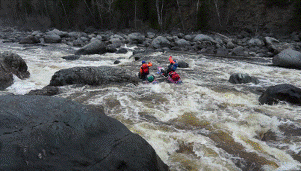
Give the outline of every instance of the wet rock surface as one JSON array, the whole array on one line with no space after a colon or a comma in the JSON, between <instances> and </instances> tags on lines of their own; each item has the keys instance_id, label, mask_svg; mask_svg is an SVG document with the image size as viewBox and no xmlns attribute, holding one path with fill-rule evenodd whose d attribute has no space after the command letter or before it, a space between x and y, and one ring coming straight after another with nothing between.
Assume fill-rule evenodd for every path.
<instances>
[{"instance_id":1,"label":"wet rock surface","mask_svg":"<svg viewBox=\"0 0 301 171\"><path fill-rule=\"evenodd\" d=\"M235 84L249 83L253 82L251 83L258 84L259 82L259 80L257 78L250 76L247 74L237 73L235 73L231 75L229 79L229 82Z\"/></svg>"},{"instance_id":2,"label":"wet rock surface","mask_svg":"<svg viewBox=\"0 0 301 171\"><path fill-rule=\"evenodd\" d=\"M260 105L261 104L266 104L271 105L279 103L280 101L284 101L289 103L297 105L301 105L301 89L289 84L280 84L278 85L272 86L267 88L267 89L259 98Z\"/></svg>"},{"instance_id":3,"label":"wet rock surface","mask_svg":"<svg viewBox=\"0 0 301 171\"><path fill-rule=\"evenodd\" d=\"M284 67L291 68L296 68L301 69L301 52L296 51L291 49L287 49L285 50L284 50L275 56L272 61L273 63L273 65Z\"/></svg>"},{"instance_id":4,"label":"wet rock surface","mask_svg":"<svg viewBox=\"0 0 301 171\"><path fill-rule=\"evenodd\" d=\"M104 115L103 111L97 109L64 99L44 96L8 96L0 96L1 107L0 108L0 118L1 122L0 129L0 168L4 170L157 170L159 171L168 170L168 166L162 162L153 149L144 139L128 130L124 125L115 119Z\"/></svg>"},{"instance_id":5,"label":"wet rock surface","mask_svg":"<svg viewBox=\"0 0 301 171\"><path fill-rule=\"evenodd\" d=\"M52 77L49 85L52 86L59 86L75 84L99 85L104 85L114 83L130 83L137 84L139 80L138 79L133 72L117 67L99 66L101 67L76 67L67 69L63 69L56 72Z\"/></svg>"},{"instance_id":6,"label":"wet rock surface","mask_svg":"<svg viewBox=\"0 0 301 171\"><path fill-rule=\"evenodd\" d=\"M0 54L0 90L4 90L5 89L13 84L13 74L17 76L18 78L22 79L29 78L30 74L26 63L19 55L8 51L5 52L1 53Z\"/></svg>"}]
</instances>

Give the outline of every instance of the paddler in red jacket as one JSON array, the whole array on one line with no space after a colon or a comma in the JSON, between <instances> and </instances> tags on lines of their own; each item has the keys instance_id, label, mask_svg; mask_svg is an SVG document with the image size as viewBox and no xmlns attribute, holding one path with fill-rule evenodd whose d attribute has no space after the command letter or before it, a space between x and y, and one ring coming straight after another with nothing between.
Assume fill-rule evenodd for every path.
<instances>
[{"instance_id":1,"label":"paddler in red jacket","mask_svg":"<svg viewBox=\"0 0 301 171\"><path fill-rule=\"evenodd\" d=\"M149 73L149 67L153 66L152 65L151 61L150 63L149 61L147 65L145 61L142 61L142 66L140 67L139 78L142 79L146 79L146 77Z\"/></svg>"}]
</instances>

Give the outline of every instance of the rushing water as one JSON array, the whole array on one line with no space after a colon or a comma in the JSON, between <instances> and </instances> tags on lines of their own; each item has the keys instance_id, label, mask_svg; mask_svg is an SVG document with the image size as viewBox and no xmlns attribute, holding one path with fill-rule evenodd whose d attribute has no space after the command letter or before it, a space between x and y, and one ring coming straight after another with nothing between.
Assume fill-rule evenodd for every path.
<instances>
[{"instance_id":1,"label":"rushing water","mask_svg":"<svg viewBox=\"0 0 301 171\"><path fill-rule=\"evenodd\" d=\"M287 82L301 88L300 70L282 68L270 66L271 58L235 59L208 57L200 54L168 53L154 53L149 56L154 65L151 70L155 74L157 66L164 66L168 64L168 58L171 54L176 60L185 60L191 67L177 70L183 81L183 84L177 85L164 82L157 84L140 84L136 86L131 84L107 86L85 86L81 87L71 86L62 87L63 93L56 96L70 99L85 104L103 106L107 115L117 119L127 126L131 131L140 135L150 143L164 162L170 166L171 170L260 170L301 170L301 131L300 127L301 117L301 107L283 103L274 106L264 105L259 105L258 99L261 93L266 87ZM138 73L140 62L128 57L133 53L122 54L86 55L75 61L66 61L60 57L74 53L75 49L61 44L45 46L33 46L25 47L19 44L1 43L1 51L9 50L20 55L27 63L31 77L25 80L21 80L16 77L13 85L4 91L16 94L25 94L31 90L41 88L49 84L52 75L58 70L78 66L106 66L125 67ZM235 85L228 82L231 73L247 73L260 79L260 84L250 84ZM117 65L112 64L117 58L122 62Z\"/></svg>"}]
</instances>

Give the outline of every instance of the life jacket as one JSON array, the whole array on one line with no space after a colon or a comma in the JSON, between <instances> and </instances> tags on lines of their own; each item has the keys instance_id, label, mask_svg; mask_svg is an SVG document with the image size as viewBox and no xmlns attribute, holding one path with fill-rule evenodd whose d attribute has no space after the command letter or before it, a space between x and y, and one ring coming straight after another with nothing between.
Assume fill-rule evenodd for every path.
<instances>
[{"instance_id":1,"label":"life jacket","mask_svg":"<svg viewBox=\"0 0 301 171\"><path fill-rule=\"evenodd\" d=\"M173 81L177 81L181 78L180 77L176 72L172 71L170 72L169 73L170 78L171 77Z\"/></svg>"},{"instance_id":2,"label":"life jacket","mask_svg":"<svg viewBox=\"0 0 301 171\"><path fill-rule=\"evenodd\" d=\"M171 66L171 70L174 71L177 69L178 65L179 64L175 63Z\"/></svg>"},{"instance_id":3,"label":"life jacket","mask_svg":"<svg viewBox=\"0 0 301 171\"><path fill-rule=\"evenodd\" d=\"M146 64L142 64L140 71L142 73L149 73L149 66Z\"/></svg>"}]
</instances>

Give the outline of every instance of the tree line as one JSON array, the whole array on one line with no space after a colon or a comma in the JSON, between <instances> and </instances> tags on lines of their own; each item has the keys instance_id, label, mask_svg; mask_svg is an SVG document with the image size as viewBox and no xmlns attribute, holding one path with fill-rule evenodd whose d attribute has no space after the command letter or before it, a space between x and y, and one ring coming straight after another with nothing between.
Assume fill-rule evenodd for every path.
<instances>
[{"instance_id":1,"label":"tree line","mask_svg":"<svg viewBox=\"0 0 301 171\"><path fill-rule=\"evenodd\" d=\"M208 0L0 0L0 16L8 20L38 27L55 27L59 29L84 29L89 26L99 29L118 29L131 28L144 30L150 28L164 31L175 28L190 31L194 30L213 29L225 30L238 27L245 27L248 20L254 26L258 25L259 27L269 21L264 18L266 11L272 8L287 9L290 13L289 21L295 28L300 29L301 21L301 0ZM259 6L258 10L252 9L252 5ZM245 18L241 17L242 14Z\"/></svg>"}]
</instances>

